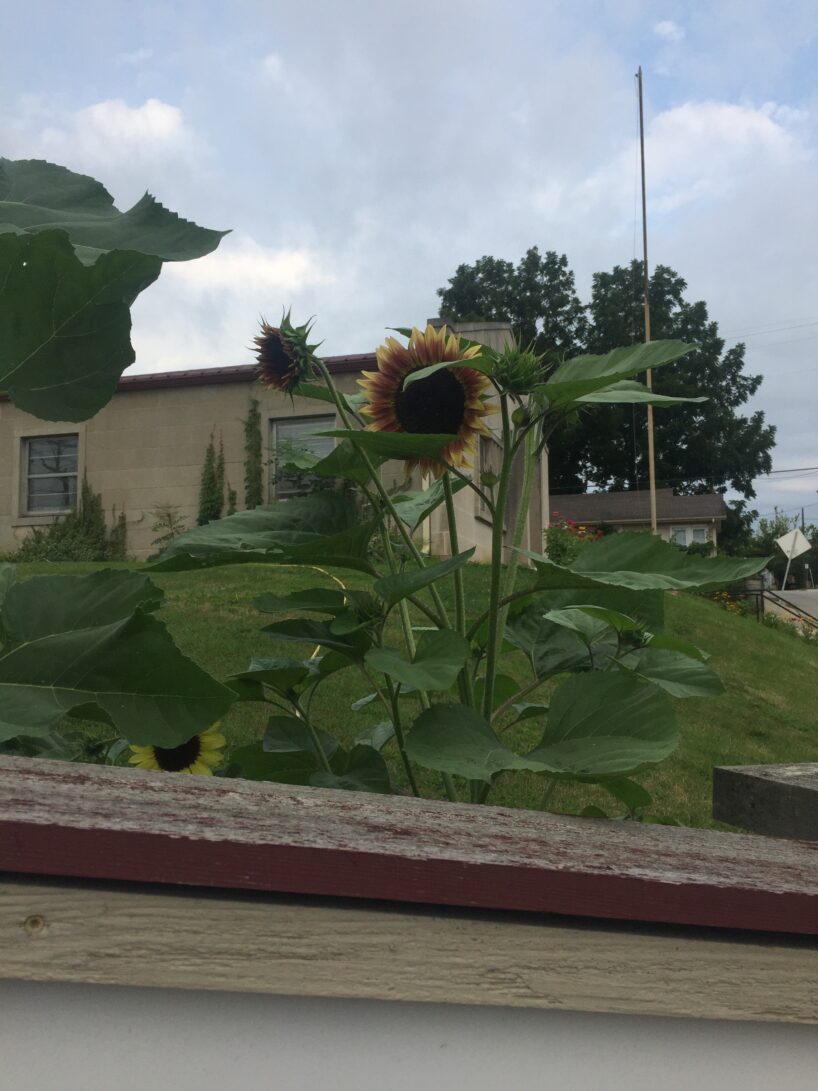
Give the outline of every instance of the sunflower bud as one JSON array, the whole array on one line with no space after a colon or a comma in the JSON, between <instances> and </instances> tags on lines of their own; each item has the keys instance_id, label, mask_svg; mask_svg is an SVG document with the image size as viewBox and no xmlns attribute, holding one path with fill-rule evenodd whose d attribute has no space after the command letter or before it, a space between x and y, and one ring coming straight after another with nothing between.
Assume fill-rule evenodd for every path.
<instances>
[{"instance_id":1,"label":"sunflower bud","mask_svg":"<svg viewBox=\"0 0 818 1091\"><path fill-rule=\"evenodd\" d=\"M492 379L501 392L512 394L529 394L535 385L542 382L544 377L543 356L535 353L529 349L523 349L512 343L496 359L492 372Z\"/></svg>"},{"instance_id":2,"label":"sunflower bud","mask_svg":"<svg viewBox=\"0 0 818 1091\"><path fill-rule=\"evenodd\" d=\"M279 328L273 327L262 318L260 334L254 338L259 376L259 381L266 387L291 394L299 383L312 377L315 366L315 354L318 344L310 345L307 340L312 325L311 321L301 326L293 326L288 310L283 316Z\"/></svg>"}]
</instances>

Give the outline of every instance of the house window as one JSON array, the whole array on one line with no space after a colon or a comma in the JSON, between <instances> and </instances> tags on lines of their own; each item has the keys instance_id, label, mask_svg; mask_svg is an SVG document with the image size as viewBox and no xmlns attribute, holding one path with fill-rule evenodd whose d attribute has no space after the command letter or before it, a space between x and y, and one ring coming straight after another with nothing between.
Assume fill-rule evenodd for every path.
<instances>
[{"instance_id":1,"label":"house window","mask_svg":"<svg viewBox=\"0 0 818 1091\"><path fill-rule=\"evenodd\" d=\"M333 437L317 435L315 433L335 428L335 416L312 416L305 418L288 418L270 421L271 467L270 495L278 500L306 494L310 491L313 483L320 479L310 478L309 473L287 474L280 472L279 468L295 455L307 453L320 459L331 453L335 442Z\"/></svg>"},{"instance_id":2,"label":"house window","mask_svg":"<svg viewBox=\"0 0 818 1091\"><path fill-rule=\"evenodd\" d=\"M24 509L27 514L39 514L64 513L75 509L77 501L78 459L79 438L77 434L31 437L23 440L23 464L25 468L24 495Z\"/></svg>"},{"instance_id":3,"label":"house window","mask_svg":"<svg viewBox=\"0 0 818 1091\"><path fill-rule=\"evenodd\" d=\"M671 529L671 541L678 546L685 548L694 542L699 543L706 543L709 541L708 530L706 526L673 526Z\"/></svg>"}]
</instances>

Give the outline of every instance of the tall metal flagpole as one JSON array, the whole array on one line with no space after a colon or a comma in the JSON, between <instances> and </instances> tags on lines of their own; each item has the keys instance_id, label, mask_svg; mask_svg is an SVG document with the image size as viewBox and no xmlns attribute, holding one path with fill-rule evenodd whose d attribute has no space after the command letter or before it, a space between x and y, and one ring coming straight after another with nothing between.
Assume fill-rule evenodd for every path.
<instances>
[{"instance_id":1,"label":"tall metal flagpole","mask_svg":"<svg viewBox=\"0 0 818 1091\"><path fill-rule=\"evenodd\" d=\"M643 100L643 82L641 64L636 75L638 86L642 211L643 249L644 332L646 345L651 341L647 229L644 139ZM651 533L657 534L657 518L654 435L653 406L649 404L647 408L647 421ZM649 368L646 373L647 390L652 390L652 372Z\"/></svg>"}]
</instances>

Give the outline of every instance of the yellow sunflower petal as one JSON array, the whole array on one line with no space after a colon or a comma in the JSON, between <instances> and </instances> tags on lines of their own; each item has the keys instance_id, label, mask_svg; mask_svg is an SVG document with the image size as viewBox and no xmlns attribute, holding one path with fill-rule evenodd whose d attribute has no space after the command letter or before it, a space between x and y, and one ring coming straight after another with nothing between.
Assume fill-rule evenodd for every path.
<instances>
[{"instance_id":1,"label":"yellow sunflower petal","mask_svg":"<svg viewBox=\"0 0 818 1091\"><path fill-rule=\"evenodd\" d=\"M213 775L213 771L212 768L201 760L198 760L190 766L181 771L183 772L198 775Z\"/></svg>"}]
</instances>

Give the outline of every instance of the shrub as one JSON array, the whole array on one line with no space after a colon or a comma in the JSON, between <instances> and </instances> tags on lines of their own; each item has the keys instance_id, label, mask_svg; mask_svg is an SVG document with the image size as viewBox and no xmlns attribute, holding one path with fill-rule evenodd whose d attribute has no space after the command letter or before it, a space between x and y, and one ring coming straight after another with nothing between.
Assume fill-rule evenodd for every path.
<instances>
[{"instance_id":1,"label":"shrub","mask_svg":"<svg viewBox=\"0 0 818 1091\"><path fill-rule=\"evenodd\" d=\"M553 511L552 516L556 521L551 523L544 533L545 552L550 560L557 564L566 565L576 558L584 546L603 537L602 530L588 527L561 516L558 511Z\"/></svg>"},{"instance_id":2,"label":"shrub","mask_svg":"<svg viewBox=\"0 0 818 1091\"><path fill-rule=\"evenodd\" d=\"M120 514L109 534L107 527L101 497L93 492L86 479L83 480L78 508L47 527L34 527L17 552L9 556L12 561L95 561L120 560L125 558L127 529L124 512Z\"/></svg>"}]
</instances>

